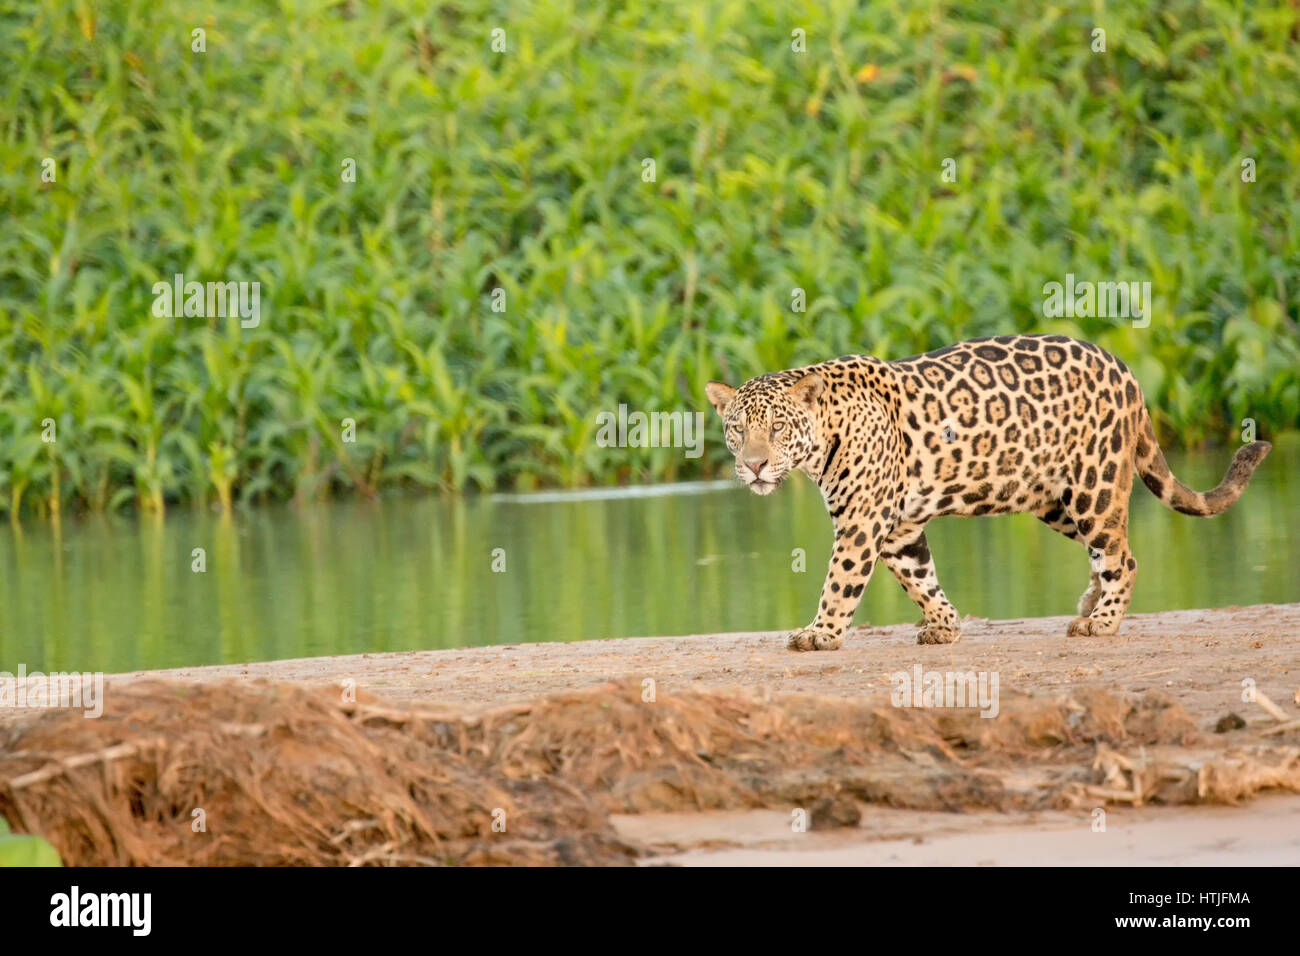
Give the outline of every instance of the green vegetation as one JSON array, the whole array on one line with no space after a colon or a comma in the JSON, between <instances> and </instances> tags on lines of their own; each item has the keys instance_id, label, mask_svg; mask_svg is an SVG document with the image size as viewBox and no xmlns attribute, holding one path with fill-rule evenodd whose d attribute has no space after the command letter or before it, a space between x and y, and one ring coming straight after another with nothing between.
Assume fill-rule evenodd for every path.
<instances>
[{"instance_id":1,"label":"green vegetation","mask_svg":"<svg viewBox=\"0 0 1300 956\"><path fill-rule=\"evenodd\" d=\"M11 833L7 820L0 815L0 867L58 867L62 865L57 851L45 839L32 835L15 835Z\"/></svg>"},{"instance_id":2,"label":"green vegetation","mask_svg":"<svg viewBox=\"0 0 1300 956\"><path fill-rule=\"evenodd\" d=\"M0 99L0 509L15 515L316 496L344 488L522 488L716 474L723 448L716 428L704 459L686 460L679 451L600 448L594 440L598 410L705 408L701 386L855 351L897 358L973 335L1045 330L1084 336L1118 353L1138 372L1163 433L1186 444L1235 440L1246 416L1268 437L1300 423L1300 44L1300 12L1294 6L1189 0L1150 4L1044 4L1026 1L751 4L748 0L499 3L329 2L49 2L6 5L0 16ZM1043 319L1043 286L1070 273L1088 281L1151 280L1156 310L1145 330L1119 319ZM179 272L189 280L261 282L261 322L153 315L153 285ZM57 182L41 182L43 158L56 160ZM1106 29L1106 53L1092 51L1093 27ZM192 51L193 28L206 29L206 53ZM791 311L794 288L806 290L807 312ZM807 53L792 51L793 29L806 30ZM506 53L491 50L492 29L505 30ZM1242 182L1244 158L1254 159L1257 182ZM344 160L356 160L356 183L342 181ZM343 419L356 421L356 442L342 440ZM644 158L656 161L655 182L642 181ZM947 157L955 158L956 182L940 178ZM56 422L57 441L41 440L46 418Z\"/></svg>"}]
</instances>

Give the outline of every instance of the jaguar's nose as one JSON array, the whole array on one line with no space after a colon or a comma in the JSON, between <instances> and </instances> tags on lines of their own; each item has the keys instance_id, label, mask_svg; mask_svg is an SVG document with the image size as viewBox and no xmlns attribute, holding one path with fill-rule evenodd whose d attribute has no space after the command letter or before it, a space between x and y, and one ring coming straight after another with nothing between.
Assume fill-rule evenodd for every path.
<instances>
[{"instance_id":1,"label":"jaguar's nose","mask_svg":"<svg viewBox=\"0 0 1300 956\"><path fill-rule=\"evenodd\" d=\"M755 476L759 476L763 467L766 465L766 459L746 459L745 464Z\"/></svg>"}]
</instances>

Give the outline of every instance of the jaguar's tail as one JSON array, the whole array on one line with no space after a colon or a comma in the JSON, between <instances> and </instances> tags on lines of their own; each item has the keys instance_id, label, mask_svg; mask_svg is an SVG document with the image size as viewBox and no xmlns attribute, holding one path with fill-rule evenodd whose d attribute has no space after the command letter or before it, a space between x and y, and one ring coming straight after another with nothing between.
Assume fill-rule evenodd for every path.
<instances>
[{"instance_id":1,"label":"jaguar's tail","mask_svg":"<svg viewBox=\"0 0 1300 956\"><path fill-rule=\"evenodd\" d=\"M1264 441L1255 441L1238 449L1222 482L1210 491L1201 493L1189 488L1173 475L1157 442L1149 414L1143 409L1134 463L1148 488L1168 507L1180 513L1198 516L1209 516L1222 513L1238 499L1247 486L1254 471L1271 450L1271 443Z\"/></svg>"}]
</instances>

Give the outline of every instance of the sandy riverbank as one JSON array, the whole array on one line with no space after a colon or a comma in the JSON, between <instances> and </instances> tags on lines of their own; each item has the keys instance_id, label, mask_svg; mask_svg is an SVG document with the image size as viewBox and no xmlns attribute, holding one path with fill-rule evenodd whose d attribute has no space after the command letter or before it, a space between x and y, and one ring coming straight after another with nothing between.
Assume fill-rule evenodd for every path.
<instances>
[{"instance_id":1,"label":"sandy riverbank","mask_svg":"<svg viewBox=\"0 0 1300 956\"><path fill-rule=\"evenodd\" d=\"M1293 717L1300 716L1300 604L1134 615L1115 638L1066 638L1067 618L968 622L958 645L917 647L912 626L860 629L840 652L792 654L777 632L501 646L293 660L111 675L108 699L128 709L96 730L110 744L166 717L157 701L192 697L175 683L256 695L242 707L302 707L328 723L335 707L352 714L334 689L353 684L366 702L347 725L369 734L421 733L435 763L446 740L461 736L458 754L501 783L550 775L583 800L583 818L641 862L697 865L1300 864L1300 728L1268 733L1280 720L1242 695L1246 680ZM956 711L904 712L890 706L891 674L930 671L997 674L1002 713L995 721ZM217 721L217 735L238 731L255 765L297 737L242 718ZM266 681L307 686L320 704L293 704ZM698 744L684 745L682 722L707 722ZM318 759L295 743L291 751L308 779ZM640 698L648 678L662 707L643 708ZM790 820L810 807L814 819L805 833ZM169 749L175 759L189 745L184 727ZM533 763L510 763L526 740ZM1243 719L1225 733L1217 727L1230 713ZM1094 815L1105 806L1105 828L1097 829ZM540 859L567 858L544 847ZM153 774L147 759L135 771Z\"/></svg>"},{"instance_id":2,"label":"sandy riverbank","mask_svg":"<svg viewBox=\"0 0 1300 956\"><path fill-rule=\"evenodd\" d=\"M1067 618L996 621L967 620L963 641L950 647L917 647L911 625L858 630L838 653L790 654L776 632L535 644L293 660L119 675L115 682L150 677L203 682L231 678L263 678L315 684L355 680L358 688L399 703L457 705L471 712L628 678L654 678L661 693L712 687L856 697L885 697L890 674L920 663L926 670L997 671L1003 692L1049 698L1092 686L1137 695L1159 690L1178 702L1198 725L1203 743L1212 749L1239 744L1266 724L1261 709L1240 699L1246 677L1286 709L1300 713L1293 700L1300 685L1300 603L1132 615L1114 638L1066 639ZM866 806L857 826L794 834L787 812L764 809L613 816L617 832L654 851L648 862L737 865L1134 864L1300 864L1300 795L1263 794L1235 807L1111 806L1105 838L1073 813L1032 811L948 813ZM1229 734L1213 733L1218 719L1235 712L1255 725ZM1300 733L1267 737L1274 744L1300 744Z\"/></svg>"},{"instance_id":3,"label":"sandy riverbank","mask_svg":"<svg viewBox=\"0 0 1300 956\"><path fill-rule=\"evenodd\" d=\"M925 669L999 672L1001 692L1048 696L1091 685L1126 692L1166 689L1199 723L1211 723L1231 710L1242 710L1241 681L1248 677L1274 699L1289 703L1300 682L1300 607L1300 603L1130 615L1117 636L1105 638L1066 638L1067 617L991 621L968 618L961 642L946 646L916 646L912 624L856 630L840 651L798 654L787 650L780 632L741 633L495 646L451 650L366 654L141 672L111 676L110 682L154 677L184 681L209 681L227 678L263 678L313 684L355 681L358 689L395 701L493 707L627 677L653 678L662 692L697 687L742 687L753 690L866 697L889 692L889 675L922 664Z\"/></svg>"}]
</instances>

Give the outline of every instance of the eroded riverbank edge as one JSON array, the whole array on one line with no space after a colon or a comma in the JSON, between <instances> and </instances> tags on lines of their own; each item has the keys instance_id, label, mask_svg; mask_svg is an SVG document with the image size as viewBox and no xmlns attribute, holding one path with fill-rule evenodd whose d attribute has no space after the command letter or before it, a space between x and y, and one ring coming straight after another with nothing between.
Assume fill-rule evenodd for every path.
<instances>
[{"instance_id":1,"label":"eroded riverbank edge","mask_svg":"<svg viewBox=\"0 0 1300 956\"><path fill-rule=\"evenodd\" d=\"M1194 722L1199 739L1182 754L1191 766L1205 754L1265 743L1283 747L1300 745L1300 732L1263 735L1273 718L1243 696L1243 680L1294 715L1300 716L1300 604L1133 615L1114 638L1065 638L1066 617L1008 621L967 620L963 642L947 647L917 647L911 625L859 630L838 653L795 654L785 650L779 632L489 647L295 660L112 675L108 688L154 678L185 683L268 680L355 689L398 704L449 707L468 714L622 680L653 681L658 694L704 689L738 688L761 694L803 693L887 702L893 674L920 665L925 670L997 673L1003 697L1044 700L1086 694L1090 688L1135 695L1162 694L1178 704ZM1300 835L1300 809L1300 797L1264 792L1233 807L1107 805L1107 830L1096 831L1087 813L1050 810L948 813L865 804L857 824L798 833L783 810L759 809L613 816L618 832L653 851L644 862L755 864L792 863L852 864L1147 863L1300 863ZM1247 725L1227 733L1215 733L1220 719L1235 712Z\"/></svg>"},{"instance_id":2,"label":"eroded riverbank edge","mask_svg":"<svg viewBox=\"0 0 1300 956\"><path fill-rule=\"evenodd\" d=\"M1285 708L1300 711L1291 701L1300 686L1300 603L1132 614L1114 638L1066 639L1067 617L965 622L962 642L946 647L917 647L911 625L859 629L839 652L797 655L785 650L780 631L538 644L307 659L163 671L148 675L193 681L245 676L311 682L355 681L375 694L405 701L491 707L627 676L651 677L665 690L689 686L724 686L843 695L887 694L890 674L921 664L928 670L999 670L1002 688L1048 696L1091 684L1134 693L1161 688L1185 707L1209 738L1218 719L1233 711L1250 720L1261 716L1255 705L1241 701L1242 681L1248 678ZM614 817L619 832L670 852L668 862L724 865L843 864L1147 864L1300 863L1300 795L1263 795L1238 807L1122 807L1109 809L1109 841L1069 815L1053 813L950 814L871 807L857 828L798 834L785 813L761 810Z\"/></svg>"}]
</instances>

